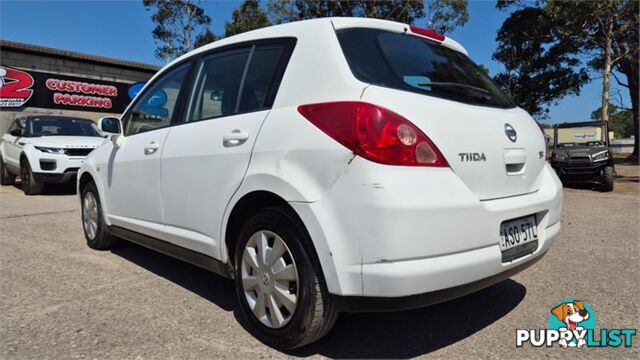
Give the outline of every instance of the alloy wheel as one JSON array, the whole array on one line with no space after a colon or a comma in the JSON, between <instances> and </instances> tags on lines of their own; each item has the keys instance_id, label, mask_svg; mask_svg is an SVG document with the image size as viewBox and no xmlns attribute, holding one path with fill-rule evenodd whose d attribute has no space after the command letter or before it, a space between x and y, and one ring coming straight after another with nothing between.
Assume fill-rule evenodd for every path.
<instances>
[{"instance_id":1,"label":"alloy wheel","mask_svg":"<svg viewBox=\"0 0 640 360\"><path fill-rule=\"evenodd\" d=\"M241 270L242 283L246 300L254 315L261 323L270 328L276 329L284 327L291 319L296 309L298 301L298 288L299 280L297 268L292 254L282 238L273 232L264 230L257 232L250 237L245 246L242 259Z\"/></svg>"}]
</instances>

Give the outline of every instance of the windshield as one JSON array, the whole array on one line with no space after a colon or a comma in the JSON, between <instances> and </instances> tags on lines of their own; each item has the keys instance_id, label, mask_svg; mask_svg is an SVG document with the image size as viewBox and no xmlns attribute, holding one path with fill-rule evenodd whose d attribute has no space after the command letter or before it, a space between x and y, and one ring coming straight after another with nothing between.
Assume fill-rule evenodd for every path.
<instances>
[{"instance_id":1,"label":"windshield","mask_svg":"<svg viewBox=\"0 0 640 360\"><path fill-rule=\"evenodd\" d=\"M61 117L40 117L36 118L31 118L29 122L28 129L29 136L37 137L42 136L84 136L97 137L101 136L94 122L87 119L81 119Z\"/></svg>"},{"instance_id":2,"label":"windshield","mask_svg":"<svg viewBox=\"0 0 640 360\"><path fill-rule=\"evenodd\" d=\"M507 96L502 93L483 70L462 53L420 37L375 29L354 28L337 31L338 38L353 74L360 80L370 84L424 94L470 104L503 108L511 108L516 107Z\"/></svg>"},{"instance_id":3,"label":"windshield","mask_svg":"<svg viewBox=\"0 0 640 360\"><path fill-rule=\"evenodd\" d=\"M603 137L603 131L602 127L588 126L583 127L567 128L557 128L557 145L565 147L578 146L604 146L605 144Z\"/></svg>"}]
</instances>

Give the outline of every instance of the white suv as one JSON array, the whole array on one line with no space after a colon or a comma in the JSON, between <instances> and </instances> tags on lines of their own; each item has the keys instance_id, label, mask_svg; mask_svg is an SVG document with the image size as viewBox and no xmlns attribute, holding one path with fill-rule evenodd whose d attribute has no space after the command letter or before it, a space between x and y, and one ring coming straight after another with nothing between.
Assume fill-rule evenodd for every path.
<instances>
[{"instance_id":1,"label":"white suv","mask_svg":"<svg viewBox=\"0 0 640 360\"><path fill-rule=\"evenodd\" d=\"M94 122L88 119L44 115L46 116L31 116L14 120L11 124L7 133L3 135L0 141L0 184L5 185L13 185L16 176L21 177L21 185L25 194L32 195L41 192L45 183L63 183L75 181L77 172L86 156L105 141Z\"/></svg>"},{"instance_id":2,"label":"white suv","mask_svg":"<svg viewBox=\"0 0 640 360\"><path fill-rule=\"evenodd\" d=\"M279 25L223 39L182 56L156 74L119 119L102 119L101 129L112 134L110 141L93 152L80 169L79 183L84 231L90 248L109 249L120 237L235 279L240 311L256 337L277 348L294 348L313 342L328 332L340 311L387 311L427 305L463 295L499 282L531 265L545 254L560 230L562 185L545 160L545 141L536 122L501 93L458 43L437 33L399 23L369 19L327 18Z\"/></svg>"}]
</instances>

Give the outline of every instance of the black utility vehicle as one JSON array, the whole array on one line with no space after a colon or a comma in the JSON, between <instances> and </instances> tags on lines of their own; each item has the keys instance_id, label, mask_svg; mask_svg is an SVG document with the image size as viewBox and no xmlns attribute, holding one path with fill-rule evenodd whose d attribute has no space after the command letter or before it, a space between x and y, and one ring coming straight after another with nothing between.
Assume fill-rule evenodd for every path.
<instances>
[{"instance_id":1,"label":"black utility vehicle","mask_svg":"<svg viewBox=\"0 0 640 360\"><path fill-rule=\"evenodd\" d=\"M563 183L576 182L598 182L602 191L612 191L614 186L615 170L612 155L609 146L608 127L606 122L600 121L593 121L589 122L567 123L554 125L554 140L551 164Z\"/></svg>"}]
</instances>

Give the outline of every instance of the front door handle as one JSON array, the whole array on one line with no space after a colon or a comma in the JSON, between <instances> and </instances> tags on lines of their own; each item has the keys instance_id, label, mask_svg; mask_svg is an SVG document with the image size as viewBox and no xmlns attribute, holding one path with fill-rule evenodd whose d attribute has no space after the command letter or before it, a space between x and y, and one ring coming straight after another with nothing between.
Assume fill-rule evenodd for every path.
<instances>
[{"instance_id":1,"label":"front door handle","mask_svg":"<svg viewBox=\"0 0 640 360\"><path fill-rule=\"evenodd\" d=\"M234 129L223 136L223 145L226 147L230 147L242 145L249 137L248 133L239 129Z\"/></svg>"},{"instance_id":2,"label":"front door handle","mask_svg":"<svg viewBox=\"0 0 640 360\"><path fill-rule=\"evenodd\" d=\"M159 149L159 145L157 142L153 141L152 141L144 147L144 151L145 155L149 155L153 154Z\"/></svg>"}]
</instances>

